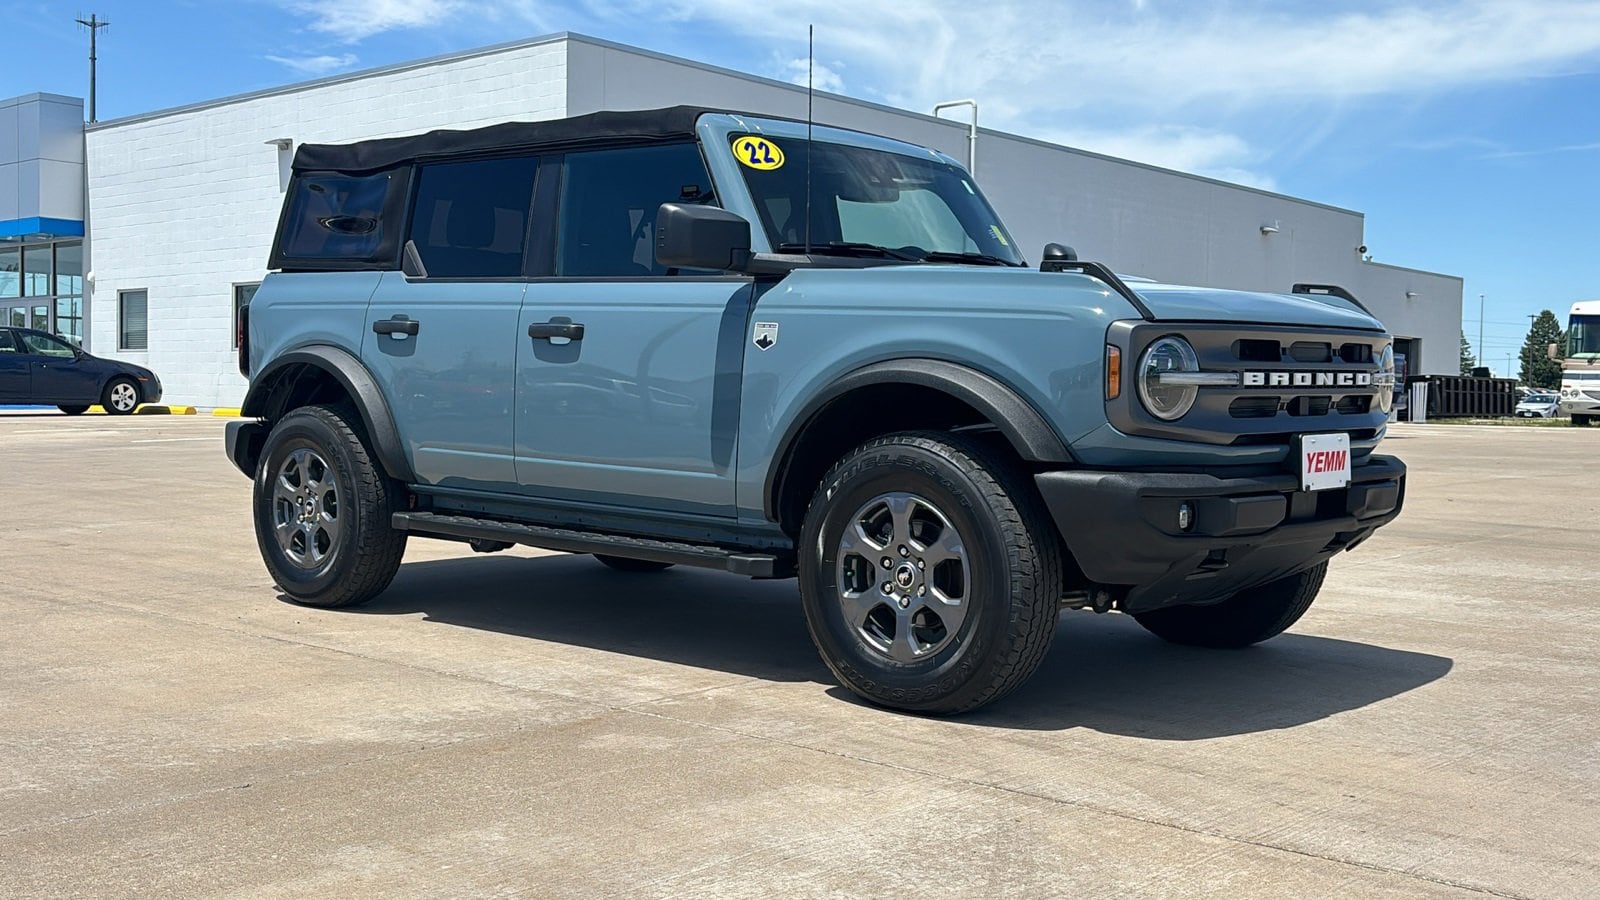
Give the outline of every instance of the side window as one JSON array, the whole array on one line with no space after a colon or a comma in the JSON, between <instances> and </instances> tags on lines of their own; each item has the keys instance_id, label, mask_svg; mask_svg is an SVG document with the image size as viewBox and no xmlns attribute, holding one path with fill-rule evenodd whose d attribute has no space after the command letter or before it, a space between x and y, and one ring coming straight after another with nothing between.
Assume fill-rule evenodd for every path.
<instances>
[{"instance_id":1,"label":"side window","mask_svg":"<svg viewBox=\"0 0 1600 900\"><path fill-rule=\"evenodd\" d=\"M370 260L379 250L385 239L382 213L394 178L392 171L366 175L351 175L336 173L308 173L297 176L293 183L279 248L282 256L294 259Z\"/></svg>"},{"instance_id":2,"label":"side window","mask_svg":"<svg viewBox=\"0 0 1600 900\"><path fill-rule=\"evenodd\" d=\"M13 340L11 332L0 328L0 353L14 353L18 351Z\"/></svg>"},{"instance_id":3,"label":"side window","mask_svg":"<svg viewBox=\"0 0 1600 900\"><path fill-rule=\"evenodd\" d=\"M63 342L45 335L23 333L21 337L27 351L33 354L51 357L66 358L71 358L76 355L70 346Z\"/></svg>"},{"instance_id":4,"label":"side window","mask_svg":"<svg viewBox=\"0 0 1600 900\"><path fill-rule=\"evenodd\" d=\"M538 159L531 156L424 165L421 169L408 239L414 242L429 277L514 277L522 275L528 216Z\"/></svg>"},{"instance_id":5,"label":"side window","mask_svg":"<svg viewBox=\"0 0 1600 900\"><path fill-rule=\"evenodd\" d=\"M712 196L712 186L697 144L677 144L664 146L568 153L561 201L557 274L565 276L660 276L667 270L655 263L655 217L662 202L708 202Z\"/></svg>"}]
</instances>

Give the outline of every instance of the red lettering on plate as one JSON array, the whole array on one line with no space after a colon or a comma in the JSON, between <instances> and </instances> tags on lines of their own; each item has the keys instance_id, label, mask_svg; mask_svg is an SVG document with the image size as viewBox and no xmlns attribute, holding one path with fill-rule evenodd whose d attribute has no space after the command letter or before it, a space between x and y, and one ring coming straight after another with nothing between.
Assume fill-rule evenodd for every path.
<instances>
[{"instance_id":1,"label":"red lettering on plate","mask_svg":"<svg viewBox=\"0 0 1600 900\"><path fill-rule=\"evenodd\" d=\"M1343 471L1347 465L1347 451L1312 451L1307 454L1306 463L1307 472L1313 474L1319 474L1332 471Z\"/></svg>"}]
</instances>

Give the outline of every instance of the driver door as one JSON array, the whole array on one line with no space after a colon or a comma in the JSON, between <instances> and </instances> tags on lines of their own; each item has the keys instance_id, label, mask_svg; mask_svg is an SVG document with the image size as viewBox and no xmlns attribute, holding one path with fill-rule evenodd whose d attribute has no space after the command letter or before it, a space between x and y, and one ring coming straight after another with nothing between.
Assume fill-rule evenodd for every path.
<instances>
[{"instance_id":1,"label":"driver door","mask_svg":"<svg viewBox=\"0 0 1600 900\"><path fill-rule=\"evenodd\" d=\"M84 365L75 349L59 339L35 332L17 332L29 362L32 396L36 401L60 404L91 404L98 401L99 373Z\"/></svg>"}]
</instances>

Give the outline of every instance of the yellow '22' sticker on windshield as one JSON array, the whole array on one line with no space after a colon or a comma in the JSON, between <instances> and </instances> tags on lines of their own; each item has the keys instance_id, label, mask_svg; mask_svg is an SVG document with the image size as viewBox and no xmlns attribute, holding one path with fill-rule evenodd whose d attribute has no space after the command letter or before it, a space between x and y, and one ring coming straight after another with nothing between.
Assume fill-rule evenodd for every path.
<instances>
[{"instance_id":1,"label":"yellow '22' sticker on windshield","mask_svg":"<svg viewBox=\"0 0 1600 900\"><path fill-rule=\"evenodd\" d=\"M740 137L733 141L732 148L734 155L742 165L759 170L776 170L784 164L785 158L781 149L765 138L749 137Z\"/></svg>"}]
</instances>

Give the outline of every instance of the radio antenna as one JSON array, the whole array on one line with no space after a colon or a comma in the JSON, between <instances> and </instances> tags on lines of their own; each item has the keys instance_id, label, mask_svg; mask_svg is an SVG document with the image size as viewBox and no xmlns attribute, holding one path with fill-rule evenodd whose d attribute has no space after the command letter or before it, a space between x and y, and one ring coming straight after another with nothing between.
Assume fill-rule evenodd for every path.
<instances>
[{"instance_id":1,"label":"radio antenna","mask_svg":"<svg viewBox=\"0 0 1600 900\"><path fill-rule=\"evenodd\" d=\"M808 24L808 61L806 162L805 232L804 239L805 253L809 255L811 250L812 157L813 153L812 135L814 80L814 24Z\"/></svg>"}]
</instances>

